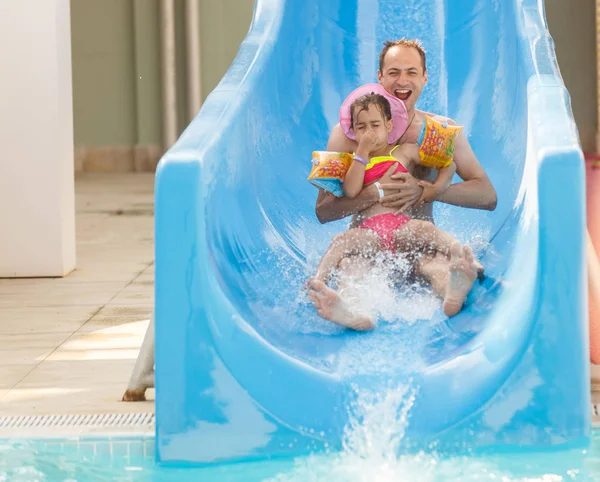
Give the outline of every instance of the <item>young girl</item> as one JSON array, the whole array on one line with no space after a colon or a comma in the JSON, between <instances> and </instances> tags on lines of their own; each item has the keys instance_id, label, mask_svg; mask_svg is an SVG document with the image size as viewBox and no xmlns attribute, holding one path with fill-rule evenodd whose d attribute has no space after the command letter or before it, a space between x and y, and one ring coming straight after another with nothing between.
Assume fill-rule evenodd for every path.
<instances>
[{"instance_id":1,"label":"young girl","mask_svg":"<svg viewBox=\"0 0 600 482\"><path fill-rule=\"evenodd\" d=\"M361 213L361 222L358 228L351 229L336 236L320 262L316 272L309 284L327 283L344 257L359 254L370 258L383 250L399 253L419 252L440 253L450 257L451 248L457 250L457 245L462 249L457 239L445 232L440 230L431 222L413 219L404 214L376 204ZM353 198L368 184L375 183L388 171L393 164L397 165L396 172L409 172L412 165L420 164L419 147L415 144L398 146L389 142L393 138L390 134L394 128L390 103L384 95L373 93L357 97L350 106L351 127L358 143L358 147L341 186L345 196ZM447 189L456 170L453 161L449 166L441 168L435 183L420 183L425 188L420 201L431 202ZM447 316L452 316L462 309L462 303L444 303L444 311Z\"/></svg>"}]
</instances>

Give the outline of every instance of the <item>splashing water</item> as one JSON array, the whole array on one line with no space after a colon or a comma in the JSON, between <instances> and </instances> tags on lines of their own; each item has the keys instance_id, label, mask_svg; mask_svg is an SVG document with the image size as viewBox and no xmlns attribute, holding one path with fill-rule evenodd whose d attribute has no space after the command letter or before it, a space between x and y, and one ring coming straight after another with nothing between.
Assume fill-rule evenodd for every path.
<instances>
[{"instance_id":1,"label":"splashing water","mask_svg":"<svg viewBox=\"0 0 600 482\"><path fill-rule=\"evenodd\" d=\"M290 471L280 473L264 482L472 482L548 482L587 481L595 480L583 471L571 466L575 463L557 464L555 454L542 459L532 455L522 456L517 460L465 457L445 458L436 453L421 453L401 455L401 446L409 421L409 413L415 399L416 390L408 386L387 389L380 394L367 391L357 391L357 398L351 409L351 418L344 432L343 449L339 452L298 458Z\"/></svg>"},{"instance_id":2,"label":"splashing water","mask_svg":"<svg viewBox=\"0 0 600 482\"><path fill-rule=\"evenodd\" d=\"M393 256L387 253L381 253L375 258L372 269L360 277L350 278L345 289L347 301L357 310L369 313L382 325L398 324L401 329L418 321L432 318L441 305L441 301L431 289L423 288L411 278L411 264L405 256L397 255Z\"/></svg>"},{"instance_id":3,"label":"splashing water","mask_svg":"<svg viewBox=\"0 0 600 482\"><path fill-rule=\"evenodd\" d=\"M324 481L340 482L349 481L391 481L396 473L399 460L396 455L407 424L407 416L414 400L414 392L405 386L390 390L381 395L366 391L356 390L357 398L352 404L350 421L344 432L342 452L333 456L327 455L314 455L298 460L292 472L279 474L267 482Z\"/></svg>"}]
</instances>

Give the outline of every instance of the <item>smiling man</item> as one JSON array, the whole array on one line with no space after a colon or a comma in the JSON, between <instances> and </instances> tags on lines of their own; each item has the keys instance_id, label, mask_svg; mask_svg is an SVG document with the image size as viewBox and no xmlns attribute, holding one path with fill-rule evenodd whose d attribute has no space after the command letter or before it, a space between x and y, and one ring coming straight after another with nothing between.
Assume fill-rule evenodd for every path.
<instances>
[{"instance_id":1,"label":"smiling man","mask_svg":"<svg viewBox=\"0 0 600 482\"><path fill-rule=\"evenodd\" d=\"M405 133L398 139L398 143L416 143L426 114L435 119L455 124L453 120L446 117L417 110L415 106L428 79L426 64L426 54L418 40L402 40L386 42L380 54L378 77L379 83L391 94L403 100L408 111L409 125ZM409 214L417 218L431 219L432 203L415 206L421 195L423 189L418 184L419 180L435 180L435 170L424 168L411 174L406 173L388 176L380 182L385 195L381 200L377 187L372 185L364 189L358 197L352 199L338 198L321 190L318 196L316 207L316 214L321 223L325 223L356 214L377 202L401 209L408 209ZM486 173L477 159L465 135L461 132L456 143L454 157L458 175L464 181L451 186L436 200L467 208L494 210L497 202L496 193ZM355 152L357 143L345 136L339 124L332 129L327 146L327 151L340 152Z\"/></svg>"},{"instance_id":2,"label":"smiling man","mask_svg":"<svg viewBox=\"0 0 600 482\"><path fill-rule=\"evenodd\" d=\"M360 220L360 212L378 203L401 210L413 218L432 220L432 203L417 205L423 190L419 184L419 180L434 182L436 175L436 170L419 167L409 173L392 174L396 167L392 167L380 182L381 191L375 184L365 187L355 198L337 197L320 190L316 204L316 214L321 224L354 215L352 226ZM409 126L396 142L400 144L416 143L426 115L455 125L453 120L446 117L417 110L415 106L428 79L425 51L418 40L402 40L386 42L380 54L378 81L388 92L404 102L408 112ZM484 170L477 159L465 135L461 133L457 139L454 154L456 172L463 181L452 185L435 200L467 208L494 210L497 202L496 192ZM343 293L351 290L351 279L361 278L370 267L361 257L347 257L340 266L339 281L340 290L336 292L324 285L310 291L310 297L322 318L338 322L353 315L352 311L343 300ZM439 256L424 256L416 263L416 274L430 282L434 290L443 298L450 281L457 272L473 277L474 273L466 260L460 257L453 260ZM338 123L332 130L327 146L327 151L340 152L355 152L357 148L356 142L346 137Z\"/></svg>"}]
</instances>

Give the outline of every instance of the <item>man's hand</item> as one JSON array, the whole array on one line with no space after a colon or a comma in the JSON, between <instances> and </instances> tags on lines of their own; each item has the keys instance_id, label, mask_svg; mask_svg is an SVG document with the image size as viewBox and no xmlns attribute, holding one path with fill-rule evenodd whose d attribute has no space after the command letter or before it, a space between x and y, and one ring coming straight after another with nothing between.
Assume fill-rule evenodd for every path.
<instances>
[{"instance_id":1,"label":"man's hand","mask_svg":"<svg viewBox=\"0 0 600 482\"><path fill-rule=\"evenodd\" d=\"M423 188L423 192L421 196L417 202L416 201L415 207L417 207L424 203L430 203L436 200L439 195L440 195L440 191L436 188L434 184L428 181L422 181L417 182L419 183L417 184Z\"/></svg>"},{"instance_id":2,"label":"man's hand","mask_svg":"<svg viewBox=\"0 0 600 482\"><path fill-rule=\"evenodd\" d=\"M390 208L395 208L398 212L402 212L416 205L423 193L424 189L419 183L417 179L408 173L401 173L393 174L386 179L390 171L389 171L381 178L381 187L384 192L384 196L380 201L383 207ZM397 166L393 166L394 171Z\"/></svg>"}]
</instances>

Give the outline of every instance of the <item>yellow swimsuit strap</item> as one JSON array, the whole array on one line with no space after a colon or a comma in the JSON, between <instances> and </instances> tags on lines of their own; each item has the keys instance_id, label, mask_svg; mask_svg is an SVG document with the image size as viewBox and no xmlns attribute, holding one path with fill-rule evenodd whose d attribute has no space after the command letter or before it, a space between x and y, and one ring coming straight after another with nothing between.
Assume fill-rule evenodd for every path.
<instances>
[{"instance_id":1,"label":"yellow swimsuit strap","mask_svg":"<svg viewBox=\"0 0 600 482\"><path fill-rule=\"evenodd\" d=\"M392 149L388 155L372 157L369 162L365 168L365 170L371 169L372 168L376 165L385 162L399 162L396 158L392 156L392 154L397 147L400 147L397 145L392 148Z\"/></svg>"}]
</instances>

